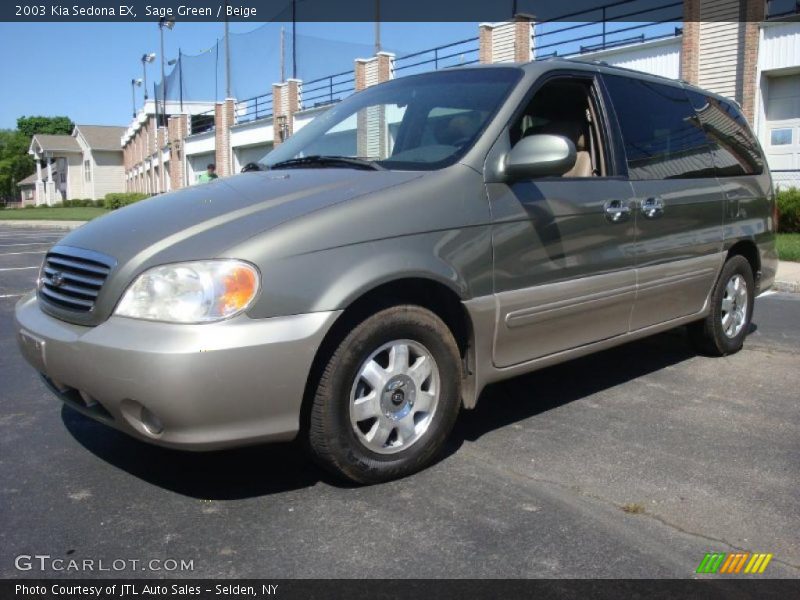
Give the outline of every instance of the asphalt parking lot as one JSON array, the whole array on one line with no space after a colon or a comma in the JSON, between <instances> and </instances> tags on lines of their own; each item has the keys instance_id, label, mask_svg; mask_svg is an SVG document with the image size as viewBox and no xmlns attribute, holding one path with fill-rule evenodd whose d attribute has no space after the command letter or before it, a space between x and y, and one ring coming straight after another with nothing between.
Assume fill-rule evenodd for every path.
<instances>
[{"instance_id":1,"label":"asphalt parking lot","mask_svg":"<svg viewBox=\"0 0 800 600\"><path fill-rule=\"evenodd\" d=\"M187 577L334 578L691 577L706 552L752 551L774 553L765 577L800 577L800 295L768 294L757 300L753 331L741 353L721 360L698 356L690 350L681 329L509 381L486 390L476 410L462 414L444 458L428 470L404 480L365 489L342 485L314 467L292 443L209 454L188 454L144 445L61 406L19 356L13 334L13 306L21 294L32 288L45 251L64 231L0 226L0 577L166 575L127 568L117 572L18 571L14 557L27 554L79 560L192 560L194 570L168 574Z\"/></svg>"}]
</instances>

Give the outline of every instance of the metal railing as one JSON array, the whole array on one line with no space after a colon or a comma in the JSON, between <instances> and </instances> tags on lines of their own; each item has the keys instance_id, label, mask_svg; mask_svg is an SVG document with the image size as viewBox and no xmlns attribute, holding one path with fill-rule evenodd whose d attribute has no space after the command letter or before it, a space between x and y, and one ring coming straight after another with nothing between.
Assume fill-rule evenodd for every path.
<instances>
[{"instance_id":1,"label":"metal railing","mask_svg":"<svg viewBox=\"0 0 800 600\"><path fill-rule=\"evenodd\" d=\"M473 37L409 54L396 58L394 62L394 73L422 67L414 72L422 72L432 67L432 70L479 63L479 37ZM402 75L410 74L410 72Z\"/></svg>"},{"instance_id":2,"label":"metal railing","mask_svg":"<svg viewBox=\"0 0 800 600\"><path fill-rule=\"evenodd\" d=\"M355 75L352 69L350 70L304 82L302 90L302 103L305 108L316 107L336 103L355 90Z\"/></svg>"},{"instance_id":3,"label":"metal railing","mask_svg":"<svg viewBox=\"0 0 800 600\"><path fill-rule=\"evenodd\" d=\"M237 102L235 110L237 123L245 123L271 117L273 113L273 96L271 92L265 94L247 99Z\"/></svg>"},{"instance_id":4,"label":"metal railing","mask_svg":"<svg viewBox=\"0 0 800 600\"><path fill-rule=\"evenodd\" d=\"M547 31L536 31L531 35L536 59L548 58L554 56L567 56L617 47L628 44L636 43L680 35L682 29L676 28L674 33L667 35L656 35L648 36L644 30L671 23L681 22L683 18L683 0L674 0L666 4L625 11L625 8L642 0L621 0L603 6L567 14L554 19L537 22L537 28L541 30L542 25L570 20L574 21L581 17L588 19L593 16L600 16L600 20L594 20L575 23ZM658 16L657 20L609 29L610 23L631 21L633 17L641 17L647 15ZM635 32L642 31L639 35L620 38L619 34ZM580 45L576 49L575 44L591 41L595 43ZM617 14L610 14L613 9L623 9ZM599 27L599 31L587 32Z\"/></svg>"},{"instance_id":5,"label":"metal railing","mask_svg":"<svg viewBox=\"0 0 800 600\"><path fill-rule=\"evenodd\" d=\"M628 46L628 45L667 39L681 36L683 32L683 28L676 27L672 33L664 34L660 35L648 36L644 33L632 37L611 41L605 41L599 44L587 46L581 46L580 51L581 54Z\"/></svg>"},{"instance_id":6,"label":"metal railing","mask_svg":"<svg viewBox=\"0 0 800 600\"><path fill-rule=\"evenodd\" d=\"M215 107L210 110L196 114L190 115L190 125L189 129L191 135L194 135L215 130Z\"/></svg>"}]
</instances>

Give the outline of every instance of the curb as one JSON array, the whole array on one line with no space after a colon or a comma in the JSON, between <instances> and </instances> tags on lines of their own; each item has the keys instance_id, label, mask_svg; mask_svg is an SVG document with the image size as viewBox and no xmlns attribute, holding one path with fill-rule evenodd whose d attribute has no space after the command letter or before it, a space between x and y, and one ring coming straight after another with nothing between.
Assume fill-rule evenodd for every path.
<instances>
[{"instance_id":1,"label":"curb","mask_svg":"<svg viewBox=\"0 0 800 600\"><path fill-rule=\"evenodd\" d=\"M4 220L0 219L0 226L4 226L34 228L62 229L67 230L72 230L77 228L86 223L88 221L71 221L57 220L53 221L45 220Z\"/></svg>"},{"instance_id":2,"label":"curb","mask_svg":"<svg viewBox=\"0 0 800 600\"><path fill-rule=\"evenodd\" d=\"M772 286L771 289L778 292L800 293L800 281L775 281Z\"/></svg>"}]
</instances>

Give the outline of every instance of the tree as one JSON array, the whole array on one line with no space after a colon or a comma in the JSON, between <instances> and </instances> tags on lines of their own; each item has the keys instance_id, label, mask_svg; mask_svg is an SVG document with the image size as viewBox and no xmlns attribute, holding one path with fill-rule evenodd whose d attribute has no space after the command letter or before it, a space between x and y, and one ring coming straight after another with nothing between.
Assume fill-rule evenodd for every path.
<instances>
[{"instance_id":1,"label":"tree","mask_svg":"<svg viewBox=\"0 0 800 600\"><path fill-rule=\"evenodd\" d=\"M38 134L57 134L70 135L74 128L74 124L68 117L64 116L47 117L41 116L22 116L17 119L17 129L29 139Z\"/></svg>"},{"instance_id":2,"label":"tree","mask_svg":"<svg viewBox=\"0 0 800 600\"><path fill-rule=\"evenodd\" d=\"M19 131L9 130L0 130L0 198L15 198L20 194L16 184L33 172L35 165L32 157L27 154L30 138Z\"/></svg>"}]
</instances>

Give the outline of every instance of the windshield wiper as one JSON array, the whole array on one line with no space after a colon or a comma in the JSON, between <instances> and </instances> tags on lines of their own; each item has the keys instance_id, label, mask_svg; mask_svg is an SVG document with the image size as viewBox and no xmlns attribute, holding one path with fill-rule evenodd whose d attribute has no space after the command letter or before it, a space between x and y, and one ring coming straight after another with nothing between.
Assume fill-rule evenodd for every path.
<instances>
[{"instance_id":1,"label":"windshield wiper","mask_svg":"<svg viewBox=\"0 0 800 600\"><path fill-rule=\"evenodd\" d=\"M367 170L386 170L375 161L362 158L332 155L311 155L305 157L295 158L277 162L271 165L270 169L293 168L302 168L308 166L333 167L349 167Z\"/></svg>"}]
</instances>

